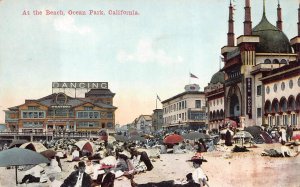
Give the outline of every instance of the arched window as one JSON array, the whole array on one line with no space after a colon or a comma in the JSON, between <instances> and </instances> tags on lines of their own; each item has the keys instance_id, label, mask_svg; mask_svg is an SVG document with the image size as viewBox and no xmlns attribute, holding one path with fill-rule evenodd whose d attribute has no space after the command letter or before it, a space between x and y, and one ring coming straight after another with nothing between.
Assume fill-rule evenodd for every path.
<instances>
[{"instance_id":1,"label":"arched window","mask_svg":"<svg viewBox=\"0 0 300 187\"><path fill-rule=\"evenodd\" d=\"M265 102L265 106L264 109L266 114L271 113L271 108L272 110L271 105L271 104L270 100L268 100Z\"/></svg>"},{"instance_id":2,"label":"arched window","mask_svg":"<svg viewBox=\"0 0 300 187\"><path fill-rule=\"evenodd\" d=\"M270 59L265 59L264 63L267 64L271 64L272 63Z\"/></svg>"},{"instance_id":3,"label":"arched window","mask_svg":"<svg viewBox=\"0 0 300 187\"><path fill-rule=\"evenodd\" d=\"M285 97L282 97L280 100L280 111L282 112L286 112L287 110L287 101Z\"/></svg>"},{"instance_id":4,"label":"arched window","mask_svg":"<svg viewBox=\"0 0 300 187\"><path fill-rule=\"evenodd\" d=\"M274 59L273 62L273 64L279 64L279 60L278 59Z\"/></svg>"},{"instance_id":5,"label":"arched window","mask_svg":"<svg viewBox=\"0 0 300 187\"><path fill-rule=\"evenodd\" d=\"M294 111L296 109L296 105L294 96L290 95L292 96L289 96L288 100L288 104L287 109L290 111Z\"/></svg>"},{"instance_id":6,"label":"arched window","mask_svg":"<svg viewBox=\"0 0 300 187\"><path fill-rule=\"evenodd\" d=\"M287 60L283 59L279 62L282 64L287 64Z\"/></svg>"},{"instance_id":7,"label":"arched window","mask_svg":"<svg viewBox=\"0 0 300 187\"><path fill-rule=\"evenodd\" d=\"M280 112L279 111L279 104L278 99L274 98L276 99L273 99L272 104L272 111L276 113Z\"/></svg>"}]
</instances>

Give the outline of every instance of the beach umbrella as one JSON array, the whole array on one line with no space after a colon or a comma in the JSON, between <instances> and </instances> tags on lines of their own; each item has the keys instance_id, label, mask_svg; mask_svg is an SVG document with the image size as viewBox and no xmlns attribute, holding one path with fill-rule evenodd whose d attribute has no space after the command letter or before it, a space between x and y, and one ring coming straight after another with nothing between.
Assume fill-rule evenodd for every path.
<instances>
[{"instance_id":1,"label":"beach umbrella","mask_svg":"<svg viewBox=\"0 0 300 187\"><path fill-rule=\"evenodd\" d=\"M203 133L197 132L192 132L182 135L184 139L194 140L199 139L208 139L211 137L208 135Z\"/></svg>"},{"instance_id":2,"label":"beach umbrella","mask_svg":"<svg viewBox=\"0 0 300 187\"><path fill-rule=\"evenodd\" d=\"M242 144L243 146L244 139L249 138L249 139L253 139L253 137L249 132L245 131L240 131L236 133L233 137L235 139L242 139Z\"/></svg>"},{"instance_id":3,"label":"beach umbrella","mask_svg":"<svg viewBox=\"0 0 300 187\"><path fill-rule=\"evenodd\" d=\"M9 148L9 149L15 147L19 147L23 144L28 142L29 141L22 139L18 139L20 140L14 140L10 143Z\"/></svg>"},{"instance_id":4,"label":"beach umbrella","mask_svg":"<svg viewBox=\"0 0 300 187\"><path fill-rule=\"evenodd\" d=\"M172 134L168 135L164 138L163 143L168 144L173 144L178 143L182 141L183 141L183 137L181 135L175 134Z\"/></svg>"},{"instance_id":5,"label":"beach umbrella","mask_svg":"<svg viewBox=\"0 0 300 187\"><path fill-rule=\"evenodd\" d=\"M39 153L48 149L41 143L35 142L28 142L23 144L19 147L21 148L28 149Z\"/></svg>"},{"instance_id":6,"label":"beach umbrella","mask_svg":"<svg viewBox=\"0 0 300 187\"><path fill-rule=\"evenodd\" d=\"M47 158L50 159L56 156L56 151L49 149L44 151L43 151L39 154L41 154Z\"/></svg>"},{"instance_id":7,"label":"beach umbrella","mask_svg":"<svg viewBox=\"0 0 300 187\"><path fill-rule=\"evenodd\" d=\"M36 165L42 163L48 163L50 162L47 158L42 155L31 150L19 148L11 148L13 149L9 149L2 151L0 151L0 167L2 167L15 166L16 182L16 184L18 184L17 177L17 168L18 166L31 165Z\"/></svg>"},{"instance_id":8,"label":"beach umbrella","mask_svg":"<svg viewBox=\"0 0 300 187\"><path fill-rule=\"evenodd\" d=\"M253 137L249 132L245 131L240 131L236 133L233 137L234 138L253 138Z\"/></svg>"},{"instance_id":9,"label":"beach umbrella","mask_svg":"<svg viewBox=\"0 0 300 187\"><path fill-rule=\"evenodd\" d=\"M83 140L79 141L74 144L81 150L85 150L91 153L95 152L93 150L94 144L91 142Z\"/></svg>"}]
</instances>

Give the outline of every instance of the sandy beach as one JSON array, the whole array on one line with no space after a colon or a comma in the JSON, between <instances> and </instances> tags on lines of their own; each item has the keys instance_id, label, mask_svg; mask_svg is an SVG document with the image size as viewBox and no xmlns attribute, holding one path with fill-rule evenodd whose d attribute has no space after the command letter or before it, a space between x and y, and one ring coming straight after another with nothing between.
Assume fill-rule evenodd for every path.
<instances>
[{"instance_id":1,"label":"sandy beach","mask_svg":"<svg viewBox=\"0 0 300 187\"><path fill-rule=\"evenodd\" d=\"M251 152L234 153L230 152L231 147L227 150L208 152L203 154L205 159L209 162L205 162L201 165L203 169L209 177L209 186L216 187L220 186L225 187L230 187L234 186L241 187L262 186L285 187L300 187L300 181L299 173L300 169L300 156L295 157L281 158L265 156L260 156L264 149L270 149L272 148L279 149L281 144L258 144L256 148L248 148ZM177 154L161 154L160 158L152 159L154 167L153 171L149 171L135 175L133 180L138 184L143 184L149 182L156 182L185 179L186 174L192 172L193 170L191 162L186 162L186 160L190 159L194 153L190 152L191 153ZM15 170L13 169L0 168L0 187L10 187L15 186ZM71 173L76 162L69 163L62 159L63 168L63 172L56 175L58 180L62 181ZM49 180L47 183L23 184L17 186L39 187L49 186ZM18 170L18 181L20 181L24 175L24 172ZM129 183L118 182L115 186L124 186Z\"/></svg>"}]
</instances>

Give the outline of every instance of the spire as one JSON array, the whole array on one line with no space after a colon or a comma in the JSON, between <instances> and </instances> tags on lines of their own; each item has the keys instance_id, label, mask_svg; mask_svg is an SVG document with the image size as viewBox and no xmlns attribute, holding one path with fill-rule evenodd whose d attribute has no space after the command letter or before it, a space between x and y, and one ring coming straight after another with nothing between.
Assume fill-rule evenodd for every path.
<instances>
[{"instance_id":1,"label":"spire","mask_svg":"<svg viewBox=\"0 0 300 187\"><path fill-rule=\"evenodd\" d=\"M265 0L263 0L263 16L266 17L266 14L265 11L266 13L265 8Z\"/></svg>"},{"instance_id":2,"label":"spire","mask_svg":"<svg viewBox=\"0 0 300 187\"><path fill-rule=\"evenodd\" d=\"M244 10L245 8L245 14L244 29L244 35L251 35L252 33L252 29L251 14L250 0L245 0L245 5Z\"/></svg>"},{"instance_id":3,"label":"spire","mask_svg":"<svg viewBox=\"0 0 300 187\"><path fill-rule=\"evenodd\" d=\"M233 12L233 7L231 1L232 0L230 0L229 13L228 27L227 40L227 46L234 46L234 27Z\"/></svg>"},{"instance_id":4,"label":"spire","mask_svg":"<svg viewBox=\"0 0 300 187\"><path fill-rule=\"evenodd\" d=\"M277 20L276 25L278 29L282 31L282 17L280 4L279 0L278 0L277 15Z\"/></svg>"},{"instance_id":5,"label":"spire","mask_svg":"<svg viewBox=\"0 0 300 187\"><path fill-rule=\"evenodd\" d=\"M300 0L299 2L298 15L298 24L297 22L298 26L298 36L300 36Z\"/></svg>"}]
</instances>

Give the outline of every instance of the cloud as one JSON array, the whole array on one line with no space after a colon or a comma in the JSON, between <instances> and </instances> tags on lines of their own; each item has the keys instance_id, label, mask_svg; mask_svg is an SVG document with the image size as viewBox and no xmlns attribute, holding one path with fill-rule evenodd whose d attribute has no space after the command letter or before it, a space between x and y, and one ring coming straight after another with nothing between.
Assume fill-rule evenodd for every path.
<instances>
[{"instance_id":1,"label":"cloud","mask_svg":"<svg viewBox=\"0 0 300 187\"><path fill-rule=\"evenodd\" d=\"M84 35L91 32L93 30L90 27L86 26L77 26L73 17L69 16L65 16L54 20L54 28L58 31L72 33L77 33L83 35Z\"/></svg>"},{"instance_id":2,"label":"cloud","mask_svg":"<svg viewBox=\"0 0 300 187\"><path fill-rule=\"evenodd\" d=\"M147 63L153 63L155 62L160 64L167 65L178 64L183 62L183 58L180 56L170 56L165 50L161 49L155 49L153 45L153 41L148 39L141 39L138 43L136 48L134 52L132 53L127 52L123 50L119 51L117 55L117 60L122 63L130 62Z\"/></svg>"}]
</instances>

